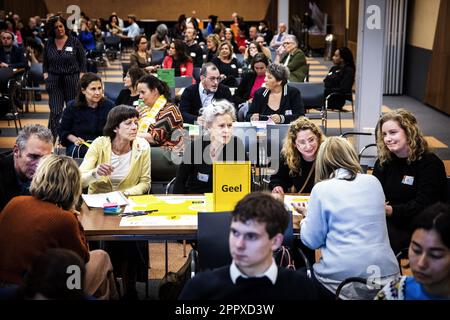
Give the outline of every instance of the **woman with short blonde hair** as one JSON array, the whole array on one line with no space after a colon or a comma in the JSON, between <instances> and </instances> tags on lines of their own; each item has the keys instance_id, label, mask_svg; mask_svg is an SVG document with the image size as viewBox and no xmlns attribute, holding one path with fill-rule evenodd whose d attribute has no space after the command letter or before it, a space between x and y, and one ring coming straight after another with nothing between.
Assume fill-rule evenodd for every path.
<instances>
[{"instance_id":1,"label":"woman with short blonde hair","mask_svg":"<svg viewBox=\"0 0 450 320\"><path fill-rule=\"evenodd\" d=\"M322 256L319 262L313 264L315 282L319 293L319 299L335 299L336 289L343 280L350 277L370 278L373 274L373 266L377 266L377 277L381 284L387 283L399 275L399 268L395 255L390 247L384 211L384 193L378 180L371 175L363 174L359 164L357 155L353 147L346 139L339 137L329 137L321 145L317 154L316 167L316 183L313 188L310 197L307 210L297 207L304 217L301 222L300 237L304 245L313 250L320 248ZM369 291L367 286L355 284L344 287L339 298L346 299L371 299L377 293Z\"/></svg>"},{"instance_id":2,"label":"woman with short blonde hair","mask_svg":"<svg viewBox=\"0 0 450 320\"><path fill-rule=\"evenodd\" d=\"M436 155L429 150L426 140L418 125L416 117L409 111L401 108L382 115L377 125L377 145L379 158L375 164L373 174L380 180L386 199L385 211L387 218L389 236L392 247L396 253L408 246L411 235L411 225L413 218L425 208L439 201L445 202L447 198L447 181L444 163Z\"/></svg>"}]
</instances>

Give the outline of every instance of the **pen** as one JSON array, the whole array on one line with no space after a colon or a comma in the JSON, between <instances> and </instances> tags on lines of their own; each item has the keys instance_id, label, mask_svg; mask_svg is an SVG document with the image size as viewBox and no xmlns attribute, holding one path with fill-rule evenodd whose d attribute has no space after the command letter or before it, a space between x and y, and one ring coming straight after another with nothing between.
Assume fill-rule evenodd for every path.
<instances>
[{"instance_id":1,"label":"pen","mask_svg":"<svg viewBox=\"0 0 450 320\"><path fill-rule=\"evenodd\" d=\"M110 203L111 202L109 198L107 196L106 199L107 203Z\"/></svg>"},{"instance_id":2,"label":"pen","mask_svg":"<svg viewBox=\"0 0 450 320\"><path fill-rule=\"evenodd\" d=\"M150 214L154 212L155 212L159 211L155 209L156 210L139 211L129 213L122 215L126 217L132 216L131 217L137 216L141 216Z\"/></svg>"}]
</instances>

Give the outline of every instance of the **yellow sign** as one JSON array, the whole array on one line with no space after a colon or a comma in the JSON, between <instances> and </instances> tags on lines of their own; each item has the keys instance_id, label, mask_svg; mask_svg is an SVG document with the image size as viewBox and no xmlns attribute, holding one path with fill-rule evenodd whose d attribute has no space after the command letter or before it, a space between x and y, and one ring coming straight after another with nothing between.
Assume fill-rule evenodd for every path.
<instances>
[{"instance_id":1,"label":"yellow sign","mask_svg":"<svg viewBox=\"0 0 450 320\"><path fill-rule=\"evenodd\" d=\"M229 211L233 210L237 202L243 198L246 195L251 192L251 162L215 162L213 165L213 185L214 211Z\"/></svg>"}]
</instances>

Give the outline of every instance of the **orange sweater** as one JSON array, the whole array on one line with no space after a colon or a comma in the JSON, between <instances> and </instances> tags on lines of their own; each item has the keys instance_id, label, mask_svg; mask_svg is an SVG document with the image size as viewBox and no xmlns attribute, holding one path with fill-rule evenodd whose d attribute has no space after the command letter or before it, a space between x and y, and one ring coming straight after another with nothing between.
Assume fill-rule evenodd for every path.
<instances>
[{"instance_id":1,"label":"orange sweater","mask_svg":"<svg viewBox=\"0 0 450 320\"><path fill-rule=\"evenodd\" d=\"M0 215L0 282L13 283L21 284L25 274L29 269L36 258L51 248L64 248L72 250L79 255L87 263L89 259L89 251L83 228L74 213L62 209L51 203L39 200L31 196L19 196L11 200L3 210Z\"/></svg>"}]
</instances>

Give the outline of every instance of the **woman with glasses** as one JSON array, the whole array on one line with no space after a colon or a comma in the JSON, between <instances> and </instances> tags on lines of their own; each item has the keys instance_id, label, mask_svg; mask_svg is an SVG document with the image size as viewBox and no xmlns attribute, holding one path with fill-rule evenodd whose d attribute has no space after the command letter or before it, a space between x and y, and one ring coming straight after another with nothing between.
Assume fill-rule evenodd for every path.
<instances>
[{"instance_id":1,"label":"woman with glasses","mask_svg":"<svg viewBox=\"0 0 450 320\"><path fill-rule=\"evenodd\" d=\"M77 98L69 102L67 107L64 110L59 129L59 135L62 145L66 147L66 155L78 158L83 158L87 151L86 142L91 141L102 135L103 129L105 125L108 113L114 106L114 102L104 97L103 87L102 82L100 77L93 73L85 73L80 80Z\"/></svg>"},{"instance_id":2,"label":"woman with glasses","mask_svg":"<svg viewBox=\"0 0 450 320\"><path fill-rule=\"evenodd\" d=\"M236 119L234 106L226 100L218 100L199 110L203 121L203 125L205 129L205 135L191 142L191 145L186 147L186 150L183 156L183 160L178 169L174 189L174 193L181 194L190 194L207 193L212 192L213 167L212 163L216 161L245 161L246 158L244 146L241 140L233 136L233 123ZM197 153L201 149L201 156Z\"/></svg>"},{"instance_id":3,"label":"woman with glasses","mask_svg":"<svg viewBox=\"0 0 450 320\"><path fill-rule=\"evenodd\" d=\"M289 68L290 74L289 81L294 82L304 82L307 74L307 64L306 60L305 55L302 50L298 48L298 43L297 38L293 35L287 35L283 42L283 46L285 51L283 56L282 56L279 62Z\"/></svg>"},{"instance_id":4,"label":"woman with glasses","mask_svg":"<svg viewBox=\"0 0 450 320\"><path fill-rule=\"evenodd\" d=\"M310 193L314 185L315 171L315 163L318 150L325 137L324 136L321 129L306 117L302 117L291 123L286 137L283 146L280 157L280 166L276 174L271 176L269 186L273 193L283 194L288 192L293 193Z\"/></svg>"},{"instance_id":5,"label":"woman with glasses","mask_svg":"<svg viewBox=\"0 0 450 320\"><path fill-rule=\"evenodd\" d=\"M132 106L136 107L138 103L139 97L139 93L137 87L137 83L140 78L148 74L145 70L137 67L131 67L128 71L124 79L125 88L121 90L115 102L115 105L125 105Z\"/></svg>"},{"instance_id":6,"label":"woman with glasses","mask_svg":"<svg viewBox=\"0 0 450 320\"><path fill-rule=\"evenodd\" d=\"M246 117L247 121L270 121L276 124L283 123L290 123L299 117L304 115L304 107L300 92L295 88L287 85L289 77L289 70L284 65L272 63L267 69L266 76L264 81L265 87L260 88L254 93L254 97Z\"/></svg>"},{"instance_id":7,"label":"woman with glasses","mask_svg":"<svg viewBox=\"0 0 450 320\"><path fill-rule=\"evenodd\" d=\"M170 44L168 54L164 59L162 65L164 69L174 69L176 77L185 76L189 76L193 77L193 66L192 58L188 55L187 50L185 43L180 40L173 40ZM195 83L195 79L193 78L193 83Z\"/></svg>"},{"instance_id":8,"label":"woman with glasses","mask_svg":"<svg viewBox=\"0 0 450 320\"><path fill-rule=\"evenodd\" d=\"M130 56L130 67L136 67L141 68L149 72L154 72L158 67L151 65L151 53L148 49L148 41L145 35L138 35L135 40L135 50Z\"/></svg>"},{"instance_id":9,"label":"woman with glasses","mask_svg":"<svg viewBox=\"0 0 450 320\"><path fill-rule=\"evenodd\" d=\"M238 84L236 78L240 77L239 76L239 72L238 70L240 67L235 57L233 57L233 48L229 42L222 42L219 46L218 50L218 54L212 61L218 68L223 79L221 83L230 87L237 87Z\"/></svg>"}]
</instances>

